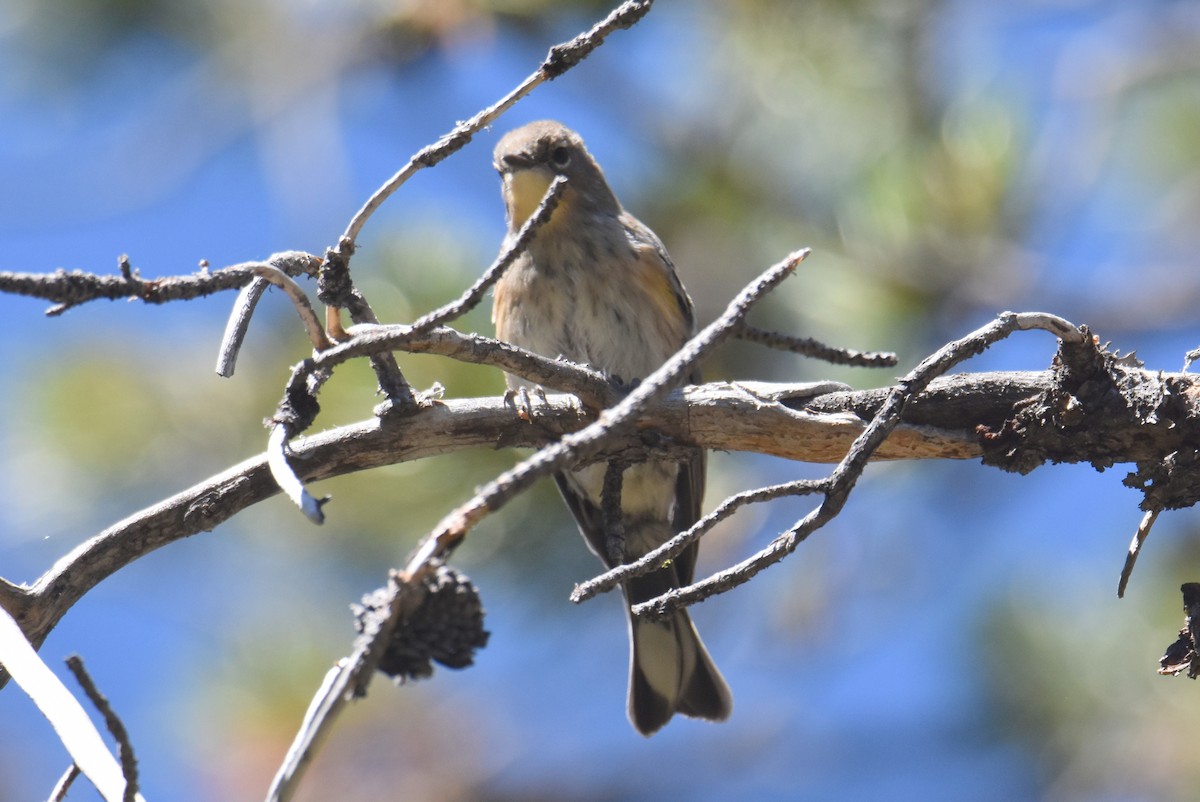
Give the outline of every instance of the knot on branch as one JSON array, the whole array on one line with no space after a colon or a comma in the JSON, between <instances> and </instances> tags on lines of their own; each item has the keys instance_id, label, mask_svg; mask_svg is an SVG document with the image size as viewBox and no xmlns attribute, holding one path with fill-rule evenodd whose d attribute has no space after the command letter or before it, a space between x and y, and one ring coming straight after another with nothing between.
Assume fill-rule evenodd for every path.
<instances>
[{"instance_id":1,"label":"knot on branch","mask_svg":"<svg viewBox=\"0 0 1200 802\"><path fill-rule=\"evenodd\" d=\"M353 286L349 270L349 256L353 253L354 247L353 243L347 239L343 239L337 247L328 249L318 272L317 296L320 301L328 306L344 308L350 304Z\"/></svg>"},{"instance_id":2,"label":"knot on branch","mask_svg":"<svg viewBox=\"0 0 1200 802\"><path fill-rule=\"evenodd\" d=\"M1144 497L1140 507L1145 511L1188 508L1200 502L1200 427L1195 422L1200 412L1200 383L1187 376L1163 377L1160 391L1157 396L1145 400L1139 410L1145 420L1169 424L1171 428L1179 431L1181 442L1174 450L1164 450L1167 456L1153 460L1139 460L1135 471L1126 476L1122 483L1142 492Z\"/></svg>"},{"instance_id":3,"label":"knot on branch","mask_svg":"<svg viewBox=\"0 0 1200 802\"><path fill-rule=\"evenodd\" d=\"M459 125L452 131L438 139L435 143L425 146L413 156L412 160L414 164L422 168L433 167L455 152L461 149L473 139L473 129Z\"/></svg>"},{"instance_id":4,"label":"knot on branch","mask_svg":"<svg viewBox=\"0 0 1200 802\"><path fill-rule=\"evenodd\" d=\"M467 576L443 564L422 581L423 601L413 614L397 625L378 666L379 670L396 680L428 678L433 672L432 660L454 670L472 666L475 651L487 645L489 634L483 627L485 613L478 592ZM352 605L357 630L361 633L372 631L378 626L372 620L387 617L390 613L390 591L385 586L364 596L361 605Z\"/></svg>"},{"instance_id":5,"label":"knot on branch","mask_svg":"<svg viewBox=\"0 0 1200 802\"><path fill-rule=\"evenodd\" d=\"M1140 440L1161 434L1162 426L1138 431L1142 425L1159 423L1173 405L1165 383L1141 368L1141 363L1132 355L1121 356L1099 345L1085 326L1080 329L1084 336L1079 343L1062 342L1051 366L1051 385L1045 391L1014 406L1014 415L997 428L978 427L984 452L983 463L1025 475L1045 462L1079 461L1079 454L1089 454L1089 462L1100 471L1128 458L1131 437ZM1139 446L1144 452L1148 443L1140 441Z\"/></svg>"},{"instance_id":6,"label":"knot on branch","mask_svg":"<svg viewBox=\"0 0 1200 802\"><path fill-rule=\"evenodd\" d=\"M267 421L267 425L283 425L290 437L309 429L321 409L314 390L328 375L328 370L314 369L313 359L306 359L296 366L286 387L284 395L272 417Z\"/></svg>"},{"instance_id":7,"label":"knot on branch","mask_svg":"<svg viewBox=\"0 0 1200 802\"><path fill-rule=\"evenodd\" d=\"M540 68L541 73L545 76L547 80L552 80L565 73L590 53L593 48L586 47L586 43L573 41L569 43L556 45L550 48L546 58Z\"/></svg>"},{"instance_id":8,"label":"knot on branch","mask_svg":"<svg viewBox=\"0 0 1200 802\"><path fill-rule=\"evenodd\" d=\"M1200 627L1200 583L1186 583L1181 586L1185 613L1185 622L1179 633L1178 639L1168 647L1160 661L1158 673L1164 675L1177 675L1186 670L1189 678L1196 679L1200 672L1200 654L1197 650L1197 644Z\"/></svg>"},{"instance_id":9,"label":"knot on branch","mask_svg":"<svg viewBox=\"0 0 1200 802\"><path fill-rule=\"evenodd\" d=\"M1147 511L1169 509L1181 509L1190 507L1200 502L1200 451L1192 449L1173 452L1160 461L1139 463L1136 470L1128 474L1123 481L1125 485L1142 492L1144 497L1140 508Z\"/></svg>"},{"instance_id":10,"label":"knot on branch","mask_svg":"<svg viewBox=\"0 0 1200 802\"><path fill-rule=\"evenodd\" d=\"M568 42L557 45L551 48L539 71L547 80L553 80L576 65L602 44L607 35L614 30L630 28L649 12L653 0L628 0L588 31L581 34Z\"/></svg>"}]
</instances>

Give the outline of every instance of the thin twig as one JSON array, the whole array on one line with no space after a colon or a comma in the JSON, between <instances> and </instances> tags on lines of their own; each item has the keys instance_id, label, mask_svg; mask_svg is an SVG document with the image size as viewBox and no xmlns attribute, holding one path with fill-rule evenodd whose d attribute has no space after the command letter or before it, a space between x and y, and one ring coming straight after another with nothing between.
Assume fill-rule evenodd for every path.
<instances>
[{"instance_id":1,"label":"thin twig","mask_svg":"<svg viewBox=\"0 0 1200 802\"><path fill-rule=\"evenodd\" d=\"M650 10L653 0L628 0L591 28L570 41L552 47L546 59L538 69L497 102L457 125L434 143L423 148L373 194L351 220L340 241L338 248L348 255L355 247L362 229L372 214L397 190L420 169L435 166L470 142L475 134L492 123L510 108L544 82L554 79L581 61L601 44L615 29L632 27Z\"/></svg>"},{"instance_id":2,"label":"thin twig","mask_svg":"<svg viewBox=\"0 0 1200 802\"><path fill-rule=\"evenodd\" d=\"M882 406L828 478L829 486L822 503L788 530L778 536L765 548L743 561L684 588L672 591L632 607L634 614L651 618L664 617L678 609L730 590L748 581L759 572L783 559L810 535L838 514L874 452L900 422L905 406L935 378L961 362L982 352L991 345L1019 330L1042 329L1051 332L1064 341L1081 342L1084 334L1063 318L1045 313L1018 313L1005 312L992 322L963 337L944 346L924 360L889 392Z\"/></svg>"},{"instance_id":3,"label":"thin twig","mask_svg":"<svg viewBox=\"0 0 1200 802\"><path fill-rule=\"evenodd\" d=\"M319 351L327 349L331 344L307 296L297 283L273 263L269 262L264 264L250 265L250 269L260 278L283 290L291 301L304 326L307 335L314 349Z\"/></svg>"},{"instance_id":4,"label":"thin twig","mask_svg":"<svg viewBox=\"0 0 1200 802\"><path fill-rule=\"evenodd\" d=\"M228 378L233 376L236 368L236 362L255 308L270 285L266 278L256 277L240 291L235 301L220 343L215 371L221 377Z\"/></svg>"},{"instance_id":5,"label":"thin twig","mask_svg":"<svg viewBox=\"0 0 1200 802\"><path fill-rule=\"evenodd\" d=\"M575 394L590 408L609 407L619 399L620 393L609 377L587 366L560 359L550 359L502 341L476 334L464 334L449 328L435 329L423 337L414 339L407 327L382 326L345 345L346 353L338 352L341 346L316 358L315 365L322 366L342 360L359 348L370 350L381 347L414 353L435 354L470 363L491 365L547 388Z\"/></svg>"},{"instance_id":6,"label":"thin twig","mask_svg":"<svg viewBox=\"0 0 1200 802\"><path fill-rule=\"evenodd\" d=\"M270 263L249 266L257 277L243 288L234 303L219 349L216 371L220 376L228 378L234 374L237 358L255 308L268 286L273 285L283 289L288 296L302 321L313 348L318 351L327 349L332 345L307 297L299 285L284 272Z\"/></svg>"},{"instance_id":7,"label":"thin twig","mask_svg":"<svg viewBox=\"0 0 1200 802\"><path fill-rule=\"evenodd\" d=\"M496 339L476 334L464 334L450 328L436 328L419 337L414 337L411 327L402 323L374 326L359 326L352 329L352 339L295 366L291 383L301 381L308 373L321 369L327 370L352 359L380 352L398 350L413 353L439 355L469 363L496 367L547 388L575 394L589 407L598 409L616 402L621 394L607 376L585 365L580 365L564 359L550 359Z\"/></svg>"},{"instance_id":8,"label":"thin twig","mask_svg":"<svg viewBox=\"0 0 1200 802\"><path fill-rule=\"evenodd\" d=\"M119 765L80 703L42 660L16 621L5 611L0 611L0 662L11 677L31 699L52 725L71 758L107 802L125 802L127 782ZM134 800L142 797L135 794Z\"/></svg>"},{"instance_id":9,"label":"thin twig","mask_svg":"<svg viewBox=\"0 0 1200 802\"><path fill-rule=\"evenodd\" d=\"M74 781L81 773L77 765L72 762L55 785L48 799L48 802L62 802Z\"/></svg>"},{"instance_id":10,"label":"thin twig","mask_svg":"<svg viewBox=\"0 0 1200 802\"><path fill-rule=\"evenodd\" d=\"M321 744L328 735L337 717L351 699L364 695L396 627L419 606L422 597L419 586L393 571L389 578L388 616L371 616L365 624L366 628L356 641L353 653L328 672L309 707L298 733L273 781L265 802L286 802L292 798L304 773Z\"/></svg>"},{"instance_id":11,"label":"thin twig","mask_svg":"<svg viewBox=\"0 0 1200 802\"><path fill-rule=\"evenodd\" d=\"M411 325L412 336L418 336L459 317L471 310L482 299L484 295L503 275L510 266L528 247L541 227L549 221L566 187L567 178L560 175L553 180L533 214L524 223L516 236L507 240L501 253L476 282L456 300L421 317Z\"/></svg>"},{"instance_id":12,"label":"thin twig","mask_svg":"<svg viewBox=\"0 0 1200 802\"><path fill-rule=\"evenodd\" d=\"M602 593L610 591L629 579L657 570L667 561L672 559L719 523L733 515L736 511L747 504L767 501L786 496L804 495L823 492L829 488L829 480L796 480L796 481L767 486L739 493L725 499L718 507L691 526L636 560L616 567L583 583L577 584L570 597L571 602L580 603Z\"/></svg>"},{"instance_id":13,"label":"thin twig","mask_svg":"<svg viewBox=\"0 0 1200 802\"><path fill-rule=\"evenodd\" d=\"M117 743L121 768L125 781L124 802L134 802L138 796L139 785L137 760L127 731L106 697L100 692L78 655L71 655L65 662L91 702L101 714L109 732Z\"/></svg>"},{"instance_id":14,"label":"thin twig","mask_svg":"<svg viewBox=\"0 0 1200 802\"><path fill-rule=\"evenodd\" d=\"M896 354L891 352L867 352L830 346L811 338L801 338L745 324L738 332L738 337L749 342L754 342L776 350L783 350L835 364L863 367L891 367L899 363Z\"/></svg>"},{"instance_id":15,"label":"thin twig","mask_svg":"<svg viewBox=\"0 0 1200 802\"><path fill-rule=\"evenodd\" d=\"M1118 597L1123 598L1129 580L1141 550L1161 510L1156 508L1145 513L1141 520L1129 547L1126 559L1120 575L1118 587Z\"/></svg>"},{"instance_id":16,"label":"thin twig","mask_svg":"<svg viewBox=\"0 0 1200 802\"><path fill-rule=\"evenodd\" d=\"M412 389L400 369L394 355L390 353L378 353L370 357L370 363L375 374L381 391L386 397L384 411L394 407L404 411L411 411L419 406ZM373 310L357 288L352 287L346 297L346 307L354 323L360 325L366 324L378 325L379 321ZM335 332L330 328L330 337ZM340 316L337 324L340 328Z\"/></svg>"},{"instance_id":17,"label":"thin twig","mask_svg":"<svg viewBox=\"0 0 1200 802\"><path fill-rule=\"evenodd\" d=\"M152 305L193 299L232 289L240 289L256 276L252 268L262 262L241 263L213 271L203 269L193 274L152 279L143 279L129 267L127 257L122 257L119 263L120 275L104 275L60 269L51 273L24 273L0 271L0 292L38 298L56 303L45 312L49 316L60 315L69 309L94 300L138 299ZM291 251L270 256L270 263L291 276L314 275L321 262L320 258L306 253Z\"/></svg>"},{"instance_id":18,"label":"thin twig","mask_svg":"<svg viewBox=\"0 0 1200 802\"><path fill-rule=\"evenodd\" d=\"M609 563L622 563L625 558L625 534L622 522L622 510L621 503L625 465L621 460L611 460L606 467L601 496L604 527L606 538L606 551Z\"/></svg>"},{"instance_id":19,"label":"thin twig","mask_svg":"<svg viewBox=\"0 0 1200 802\"><path fill-rule=\"evenodd\" d=\"M350 658L344 658L326 673L302 721L297 734L272 782L266 798L267 802L285 802L292 797L315 753L329 733L338 712L351 699L349 674Z\"/></svg>"}]
</instances>

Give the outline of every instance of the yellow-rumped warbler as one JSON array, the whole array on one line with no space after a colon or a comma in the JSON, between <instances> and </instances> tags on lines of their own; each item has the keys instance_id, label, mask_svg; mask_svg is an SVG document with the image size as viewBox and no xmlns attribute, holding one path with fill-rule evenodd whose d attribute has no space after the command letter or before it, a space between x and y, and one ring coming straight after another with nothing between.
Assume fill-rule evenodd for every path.
<instances>
[{"instance_id":1,"label":"yellow-rumped warbler","mask_svg":"<svg viewBox=\"0 0 1200 802\"><path fill-rule=\"evenodd\" d=\"M510 132L496 146L494 163L502 178L509 236L513 237L536 208L555 176L565 176L568 183L553 215L496 286L493 317L498 338L550 358L562 356L629 381L647 376L683 345L694 331L693 306L660 239L648 228L623 209L579 136L558 122L540 120ZM628 712L633 725L646 736L662 728L676 712L713 721L728 718L732 704L728 687L705 649L685 609L660 622L629 619L631 654ZM634 560L694 523L699 516L705 481L705 453L698 449L682 462L651 461L633 465L624 470L621 506L626 561ZM555 475L556 482L590 549L611 568L601 496L606 466L601 464ZM694 543L663 568L624 583L626 606L647 600L692 581L698 548ZM520 378L507 376L509 388L523 387Z\"/></svg>"}]
</instances>

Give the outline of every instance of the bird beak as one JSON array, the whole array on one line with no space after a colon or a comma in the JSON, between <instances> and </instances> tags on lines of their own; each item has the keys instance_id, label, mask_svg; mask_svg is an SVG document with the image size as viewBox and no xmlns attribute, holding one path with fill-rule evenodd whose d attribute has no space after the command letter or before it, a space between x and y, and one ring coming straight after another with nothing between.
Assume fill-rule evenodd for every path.
<instances>
[{"instance_id":1,"label":"bird beak","mask_svg":"<svg viewBox=\"0 0 1200 802\"><path fill-rule=\"evenodd\" d=\"M514 173L523 170L531 168L534 164L534 160L530 157L522 154L506 154L498 159L494 164L495 169L502 175Z\"/></svg>"}]
</instances>

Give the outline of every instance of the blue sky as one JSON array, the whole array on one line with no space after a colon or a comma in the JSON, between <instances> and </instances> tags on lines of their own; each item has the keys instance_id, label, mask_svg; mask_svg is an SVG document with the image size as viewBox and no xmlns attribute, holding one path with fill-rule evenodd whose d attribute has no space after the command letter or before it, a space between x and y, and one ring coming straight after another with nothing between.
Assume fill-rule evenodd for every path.
<instances>
[{"instance_id":1,"label":"blue sky","mask_svg":"<svg viewBox=\"0 0 1200 802\"><path fill-rule=\"evenodd\" d=\"M397 690L379 682L370 700L383 712L362 713L345 727L387 733L385 716L412 714L468 717L473 776L481 786L519 796L549 789L582 800L595 785L618 788L619 799L658 799L683 788L692 799L1011 799L1040 797L1051 784L1036 753L997 724L975 634L992 612L1045 596L1047 620L1068 620L1076 604L1117 634L1178 603L1166 575L1173 550L1196 522L1192 511L1163 515L1126 602L1113 593L1124 549L1141 515L1119 467L1101 474L1085 466L1048 466L1021 478L968 463L873 467L841 517L794 556L731 597L707 602L696 611L708 643L735 691L736 716L721 728L679 721L648 743L633 734L624 718L624 634L613 598L562 612L583 557L531 597L504 585L506 569L489 566L486 544L461 556L484 589L493 641L476 668ZM291 248L321 253L371 191L418 149L508 90L534 68L548 45L585 27L583 16L554 23L561 35L545 39L479 32L401 69L367 64L310 76L279 54L298 74L273 98L221 75L211 54L149 33L126 39L69 82L18 46L21 15L0 13L0 196L0 269L113 271L122 252L148 277L189 272L203 258L216 268ZM1044 308L1094 325L1153 367L1176 371L1200 338L1187 300L1155 316L1156 286L1193 263L1194 234L1164 238L1178 186L1149 168L1154 144L1098 116L1086 78L1155 46L1149 14L1117 2L989 4L963 1L941 7L930 65L948 98L989 98L1026 123L1024 188L1039 193L1028 240L1016 244L1030 268L1017 285L928 325L947 338L961 335L1003 308ZM220 673L230 698L252 700L255 687L226 633L273 610L253 588L310 582L314 632L333 631L374 572L322 567L321 544L278 499L251 513L250 523L298 540L294 557L223 528L166 549L121 572L70 613L46 647L49 661L80 651L122 712L138 746L150 799L211 799L210 761L234 727L219 712L191 727L177 720L197 714L188 685ZM726 66L709 61L717 37L703 8L661 2L641 26L621 33L574 72L544 87L448 162L413 179L370 224L362 245L382 252L396 231L448 230L483 269L500 241L504 221L489 154L499 134L524 120L556 116L583 132L627 206L638 202L640 180L669 180L655 159L659 129L704 118ZM101 302L48 321L39 302L0 296L10 331L0 348L13 384L35 380L47 359L77 359L134 345L148 374L209 371L230 298L157 308ZM128 493L82 508L31 509L39 493L0 510L2 575L31 581L71 544L164 494L127 465L112 466L132 473ZM15 687L0 692L0 741L21 743L17 757L0 758L0 776L30 794L45 794L66 761L52 734ZM64 481L19 433L36 395L11 388L4 401L9 484ZM1050 337L1030 333L991 350L964 369L1043 369L1054 352ZM805 513L800 505L747 516L752 531L713 548L710 567L757 547ZM766 458L716 456L748 485L817 472ZM349 649L346 640L314 635L312 661L287 680L300 697L320 679L316 667ZM1152 799L1154 788L1135 783L1119 791L1063 791L1062 799ZM1155 3L1178 18L1179 38L1194 41L1200 24L1184 3ZM286 366L261 363L238 382L282 383ZM377 299L385 316L404 314L404 287ZM319 4L295 25L302 34L333 12ZM615 73L638 90L629 97L597 81ZM406 746L374 755L379 762L415 760ZM240 460L263 446L241 441L228 448ZM1191 689L1178 681L1176 704L1192 709ZM814 280L837 258L816 253ZM1150 671L1158 655L1137 653L1139 670ZM747 282L764 265L737 265ZM1121 149L1103 150L1104 137L1120 137ZM904 353L906 371L923 354Z\"/></svg>"}]
</instances>

